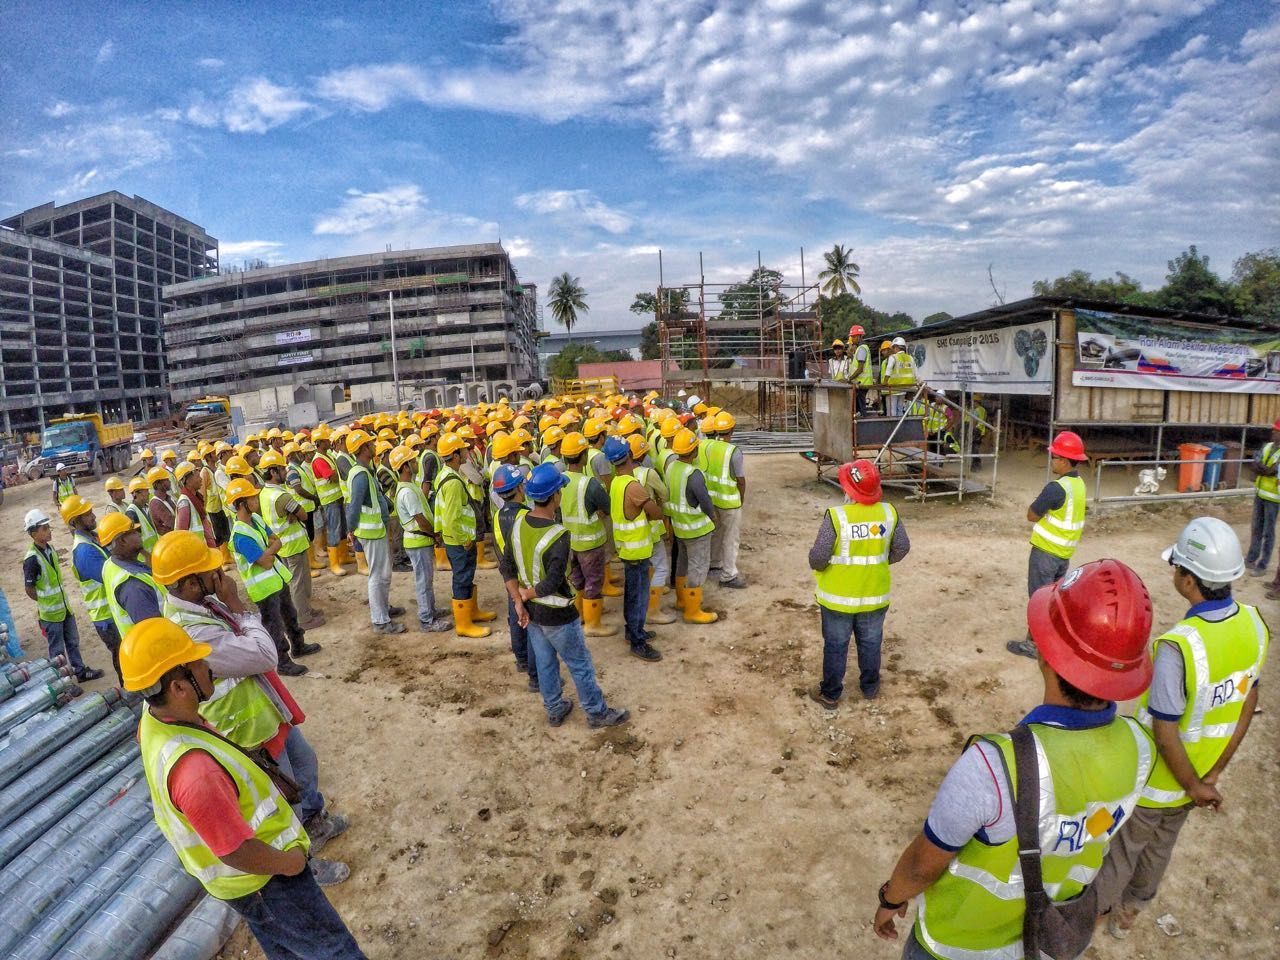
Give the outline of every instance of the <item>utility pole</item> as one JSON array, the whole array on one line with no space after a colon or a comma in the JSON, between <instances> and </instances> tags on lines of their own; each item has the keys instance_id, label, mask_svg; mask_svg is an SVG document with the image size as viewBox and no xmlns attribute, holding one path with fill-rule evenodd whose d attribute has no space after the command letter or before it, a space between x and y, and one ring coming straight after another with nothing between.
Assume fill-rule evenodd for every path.
<instances>
[{"instance_id":1,"label":"utility pole","mask_svg":"<svg viewBox=\"0 0 1280 960\"><path fill-rule=\"evenodd\" d=\"M397 343L396 336L394 305L394 290L388 290L388 300L390 319L391 356L396 410L402 409L400 383L398 375Z\"/></svg>"}]
</instances>

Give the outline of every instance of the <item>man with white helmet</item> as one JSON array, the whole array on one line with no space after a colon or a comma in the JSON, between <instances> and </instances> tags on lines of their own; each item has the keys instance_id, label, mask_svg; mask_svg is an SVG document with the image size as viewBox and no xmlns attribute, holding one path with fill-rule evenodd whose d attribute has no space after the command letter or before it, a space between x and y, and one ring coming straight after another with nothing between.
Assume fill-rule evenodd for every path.
<instances>
[{"instance_id":1,"label":"man with white helmet","mask_svg":"<svg viewBox=\"0 0 1280 960\"><path fill-rule=\"evenodd\" d=\"M891 341L892 351L885 363L881 378L882 382L891 392L888 397L888 416L901 416L905 407L907 393L913 392L917 382L916 370L912 356L906 349L907 345L905 339L899 336Z\"/></svg>"},{"instance_id":2,"label":"man with white helmet","mask_svg":"<svg viewBox=\"0 0 1280 960\"><path fill-rule=\"evenodd\" d=\"M81 657L76 619L64 588L59 556L51 546L52 534L50 518L40 509L32 509L24 517L24 527L32 542L25 555L23 564L25 592L37 605L38 625L48 644L49 658L64 654L79 681L99 679L104 672L86 666Z\"/></svg>"},{"instance_id":3,"label":"man with white helmet","mask_svg":"<svg viewBox=\"0 0 1280 960\"><path fill-rule=\"evenodd\" d=\"M1258 698L1258 678L1266 656L1270 632L1255 608L1233 600L1231 584L1245 573L1245 557L1232 527L1217 518L1199 517L1189 523L1163 557L1173 568L1173 586L1191 605L1185 618L1156 640L1153 651L1154 669L1150 690L1140 699L1136 718L1154 732L1158 757L1136 808L1117 835L1098 878L1100 912L1109 912L1108 929L1115 937L1125 938L1140 912L1154 899L1180 831L1194 806L1219 810L1223 799L1217 788L1218 779L1247 733Z\"/></svg>"}]
</instances>

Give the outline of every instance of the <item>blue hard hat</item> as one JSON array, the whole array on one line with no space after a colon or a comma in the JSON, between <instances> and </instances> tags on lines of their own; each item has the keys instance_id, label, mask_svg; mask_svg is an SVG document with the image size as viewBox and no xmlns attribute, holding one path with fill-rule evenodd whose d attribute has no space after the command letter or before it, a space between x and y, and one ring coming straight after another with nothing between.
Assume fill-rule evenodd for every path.
<instances>
[{"instance_id":1,"label":"blue hard hat","mask_svg":"<svg viewBox=\"0 0 1280 960\"><path fill-rule=\"evenodd\" d=\"M610 437L606 441L601 450L610 463L615 464L620 463L630 458L630 451L628 443L624 440L618 437Z\"/></svg>"},{"instance_id":2,"label":"blue hard hat","mask_svg":"<svg viewBox=\"0 0 1280 960\"><path fill-rule=\"evenodd\" d=\"M509 495L525 482L525 476L519 468L509 465L501 465L494 473L492 480L492 489L501 496Z\"/></svg>"},{"instance_id":3,"label":"blue hard hat","mask_svg":"<svg viewBox=\"0 0 1280 960\"><path fill-rule=\"evenodd\" d=\"M526 481L526 495L535 502L544 502L548 500L557 492L569 483L568 478L559 471L554 464L546 463L535 467Z\"/></svg>"}]
</instances>

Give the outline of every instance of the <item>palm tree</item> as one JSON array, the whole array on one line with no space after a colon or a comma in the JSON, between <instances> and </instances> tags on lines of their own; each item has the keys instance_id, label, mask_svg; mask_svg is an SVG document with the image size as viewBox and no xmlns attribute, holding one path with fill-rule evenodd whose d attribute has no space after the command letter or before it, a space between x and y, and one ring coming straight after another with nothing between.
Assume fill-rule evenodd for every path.
<instances>
[{"instance_id":1,"label":"palm tree","mask_svg":"<svg viewBox=\"0 0 1280 960\"><path fill-rule=\"evenodd\" d=\"M847 250L843 244L835 244L832 249L822 254L828 267L819 273L818 278L822 285L821 290L829 297L834 297L851 291L855 294L860 294L861 290L856 278L861 268L851 260L851 251Z\"/></svg>"},{"instance_id":2,"label":"palm tree","mask_svg":"<svg viewBox=\"0 0 1280 960\"><path fill-rule=\"evenodd\" d=\"M554 320L564 326L569 334L577 321L579 312L584 313L590 312L585 300L586 293L577 277L573 277L566 272L553 278L549 288L548 301Z\"/></svg>"}]
</instances>

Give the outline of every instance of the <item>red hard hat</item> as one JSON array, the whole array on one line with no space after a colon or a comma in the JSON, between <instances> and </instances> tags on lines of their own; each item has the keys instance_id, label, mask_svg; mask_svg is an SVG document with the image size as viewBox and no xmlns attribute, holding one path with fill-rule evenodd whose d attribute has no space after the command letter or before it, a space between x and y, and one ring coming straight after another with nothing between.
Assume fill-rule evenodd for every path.
<instances>
[{"instance_id":1,"label":"red hard hat","mask_svg":"<svg viewBox=\"0 0 1280 960\"><path fill-rule=\"evenodd\" d=\"M1027 611L1028 628L1042 657L1059 676L1090 696L1116 701L1133 699L1149 687L1154 669L1147 648L1152 622L1152 610L1148 592L1136 572L1117 560L1103 559L1080 566L1057 583L1041 587L1030 599Z\"/></svg>"},{"instance_id":2,"label":"red hard hat","mask_svg":"<svg viewBox=\"0 0 1280 960\"><path fill-rule=\"evenodd\" d=\"M849 337L853 337L857 336L860 337L865 335L864 327L855 324L850 327L848 335Z\"/></svg>"},{"instance_id":3,"label":"red hard hat","mask_svg":"<svg viewBox=\"0 0 1280 960\"><path fill-rule=\"evenodd\" d=\"M866 505L875 504L881 500L882 490L879 470L874 463L866 459L859 459L850 463L843 464L838 470L838 481L845 492L853 501Z\"/></svg>"},{"instance_id":4,"label":"red hard hat","mask_svg":"<svg viewBox=\"0 0 1280 960\"><path fill-rule=\"evenodd\" d=\"M1274 430L1280 431L1280 419L1277 419L1272 426Z\"/></svg>"},{"instance_id":5,"label":"red hard hat","mask_svg":"<svg viewBox=\"0 0 1280 960\"><path fill-rule=\"evenodd\" d=\"M1078 462L1087 460L1082 439L1079 435L1071 431L1061 431L1054 439L1049 448L1049 453L1069 460Z\"/></svg>"}]
</instances>

